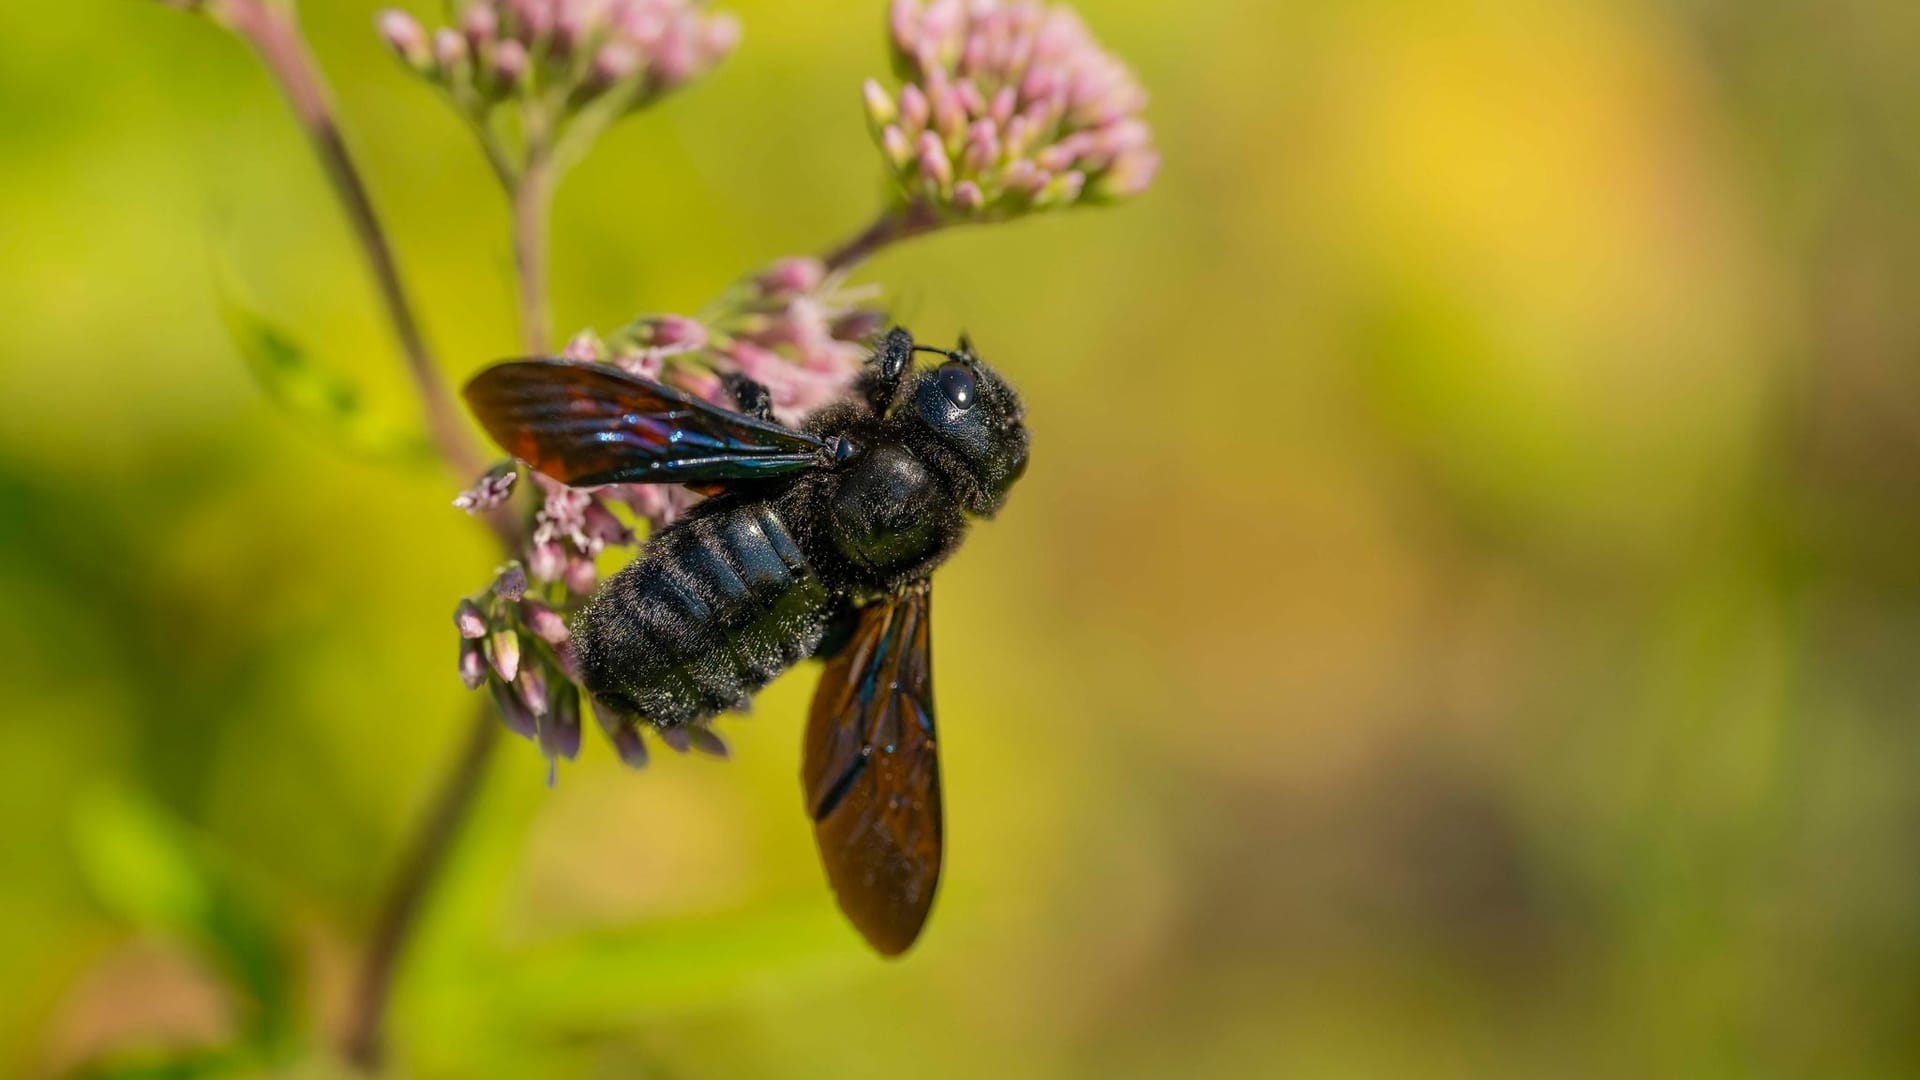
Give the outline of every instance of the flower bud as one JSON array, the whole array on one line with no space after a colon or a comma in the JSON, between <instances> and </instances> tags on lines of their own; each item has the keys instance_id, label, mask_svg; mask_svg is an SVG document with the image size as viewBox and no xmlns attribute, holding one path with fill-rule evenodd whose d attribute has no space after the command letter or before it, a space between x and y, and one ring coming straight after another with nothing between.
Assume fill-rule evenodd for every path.
<instances>
[{"instance_id":1,"label":"flower bud","mask_svg":"<svg viewBox=\"0 0 1920 1080\"><path fill-rule=\"evenodd\" d=\"M566 554L564 546L557 540L546 540L534 544L529 552L528 561L528 569L534 579L543 582L550 582L558 579L564 573L566 565Z\"/></svg>"},{"instance_id":2,"label":"flower bud","mask_svg":"<svg viewBox=\"0 0 1920 1080\"><path fill-rule=\"evenodd\" d=\"M607 545L626 546L634 542L634 535L606 506L600 499L595 498L586 506L583 530L591 548L597 550Z\"/></svg>"},{"instance_id":3,"label":"flower bud","mask_svg":"<svg viewBox=\"0 0 1920 1080\"><path fill-rule=\"evenodd\" d=\"M635 75L641 68L643 61L641 54L633 47L623 42L615 41L601 47L593 57L591 71L591 86L597 90L605 90Z\"/></svg>"},{"instance_id":4,"label":"flower bud","mask_svg":"<svg viewBox=\"0 0 1920 1080\"><path fill-rule=\"evenodd\" d=\"M906 167L913 157L913 145L905 133L899 126L888 126L882 133L882 148L889 162L898 170Z\"/></svg>"},{"instance_id":5,"label":"flower bud","mask_svg":"<svg viewBox=\"0 0 1920 1080\"><path fill-rule=\"evenodd\" d=\"M597 572L592 559L576 558L569 561L564 572L565 584L569 591L576 595L585 596L591 594L597 580Z\"/></svg>"},{"instance_id":6,"label":"flower bud","mask_svg":"<svg viewBox=\"0 0 1920 1080\"><path fill-rule=\"evenodd\" d=\"M495 41L498 30L498 18L493 9L485 4L473 4L466 9L461 20L462 29L471 53L477 57L484 56Z\"/></svg>"},{"instance_id":7,"label":"flower bud","mask_svg":"<svg viewBox=\"0 0 1920 1080\"><path fill-rule=\"evenodd\" d=\"M519 562L515 561L508 564L500 573L493 586L493 590L499 597L510 602L518 601L525 595L528 588L527 576Z\"/></svg>"},{"instance_id":8,"label":"flower bud","mask_svg":"<svg viewBox=\"0 0 1920 1080\"><path fill-rule=\"evenodd\" d=\"M444 74L450 75L462 67L467 61L468 52L465 40L458 32L449 28L442 28L434 32L432 39L432 46L435 62Z\"/></svg>"},{"instance_id":9,"label":"flower bud","mask_svg":"<svg viewBox=\"0 0 1920 1080\"><path fill-rule=\"evenodd\" d=\"M495 90L501 92L509 92L518 86L525 77L528 65L528 55L524 45L512 38L500 42L494 51L492 62Z\"/></svg>"},{"instance_id":10,"label":"flower bud","mask_svg":"<svg viewBox=\"0 0 1920 1080\"><path fill-rule=\"evenodd\" d=\"M521 602L521 613L524 624L538 637L552 645L559 645L569 640L569 631L564 618L548 606L536 600L527 599Z\"/></svg>"},{"instance_id":11,"label":"flower bud","mask_svg":"<svg viewBox=\"0 0 1920 1080\"><path fill-rule=\"evenodd\" d=\"M556 685L553 692L548 722L542 729L543 750L566 760L575 760L580 752L581 726L579 691L572 682L563 682Z\"/></svg>"},{"instance_id":12,"label":"flower bud","mask_svg":"<svg viewBox=\"0 0 1920 1080\"><path fill-rule=\"evenodd\" d=\"M932 113L925 92L915 85L909 84L901 90L899 105L899 114L904 129L915 134L925 129Z\"/></svg>"},{"instance_id":13,"label":"flower bud","mask_svg":"<svg viewBox=\"0 0 1920 1080\"><path fill-rule=\"evenodd\" d=\"M704 725L696 724L683 728L693 749L711 756L722 759L726 759L731 755L728 746L718 735Z\"/></svg>"},{"instance_id":14,"label":"flower bud","mask_svg":"<svg viewBox=\"0 0 1920 1080\"><path fill-rule=\"evenodd\" d=\"M471 514L491 510L503 504L509 498L517 479L518 474L516 466L510 461L496 465L453 501L454 506Z\"/></svg>"},{"instance_id":15,"label":"flower bud","mask_svg":"<svg viewBox=\"0 0 1920 1080\"><path fill-rule=\"evenodd\" d=\"M705 347L710 339L707 328L698 320L682 316L669 314L648 317L637 320L629 326L629 335L638 343L652 348L684 350Z\"/></svg>"},{"instance_id":16,"label":"flower bud","mask_svg":"<svg viewBox=\"0 0 1920 1080\"><path fill-rule=\"evenodd\" d=\"M580 362L598 362L604 360L606 353L604 343L590 330L583 330L571 338L561 354L564 359Z\"/></svg>"},{"instance_id":17,"label":"flower bud","mask_svg":"<svg viewBox=\"0 0 1920 1080\"><path fill-rule=\"evenodd\" d=\"M485 681L487 666L484 645L480 640L461 638L459 650L458 669L461 680L468 690L476 689Z\"/></svg>"},{"instance_id":18,"label":"flower bud","mask_svg":"<svg viewBox=\"0 0 1920 1080\"><path fill-rule=\"evenodd\" d=\"M878 82L870 78L865 81L862 89L864 103L869 121L877 130L892 123L900 115L899 110L892 98Z\"/></svg>"},{"instance_id":19,"label":"flower bud","mask_svg":"<svg viewBox=\"0 0 1920 1080\"><path fill-rule=\"evenodd\" d=\"M432 65L433 57L426 33L420 23L409 13L396 9L385 9L376 16L376 26L379 33L395 54L416 71L426 71Z\"/></svg>"},{"instance_id":20,"label":"flower bud","mask_svg":"<svg viewBox=\"0 0 1920 1080\"><path fill-rule=\"evenodd\" d=\"M501 681L508 683L515 681L520 669L520 644L517 634L509 627L500 627L495 630L488 640L488 650L490 663Z\"/></svg>"},{"instance_id":21,"label":"flower bud","mask_svg":"<svg viewBox=\"0 0 1920 1080\"><path fill-rule=\"evenodd\" d=\"M644 769L648 763L650 757L640 731L633 727L627 727L611 733L611 740L623 764L633 769Z\"/></svg>"},{"instance_id":22,"label":"flower bud","mask_svg":"<svg viewBox=\"0 0 1920 1080\"><path fill-rule=\"evenodd\" d=\"M539 664L528 664L520 671L518 679L514 681L515 690L527 711L537 719L545 717L549 710L549 704L546 679Z\"/></svg>"},{"instance_id":23,"label":"flower bud","mask_svg":"<svg viewBox=\"0 0 1920 1080\"><path fill-rule=\"evenodd\" d=\"M485 637L487 632L484 615L478 605L471 600L463 598L456 607L455 616L455 623L461 636L466 639L475 640Z\"/></svg>"},{"instance_id":24,"label":"flower bud","mask_svg":"<svg viewBox=\"0 0 1920 1080\"><path fill-rule=\"evenodd\" d=\"M831 337L842 342L866 342L877 334L887 321L885 313L870 309L859 309L841 316L834 321L830 329Z\"/></svg>"},{"instance_id":25,"label":"flower bud","mask_svg":"<svg viewBox=\"0 0 1920 1080\"><path fill-rule=\"evenodd\" d=\"M825 276L825 266L820 260L808 257L790 257L778 261L767 271L762 274L759 280L766 291L774 293L789 292L808 292L818 288Z\"/></svg>"},{"instance_id":26,"label":"flower bud","mask_svg":"<svg viewBox=\"0 0 1920 1080\"><path fill-rule=\"evenodd\" d=\"M943 191L951 187L954 175L953 166L939 137L932 132L923 132L918 145L918 164L920 173Z\"/></svg>"},{"instance_id":27,"label":"flower bud","mask_svg":"<svg viewBox=\"0 0 1920 1080\"><path fill-rule=\"evenodd\" d=\"M509 7L515 37L524 44L530 44L547 36L553 26L553 4L545 0L510 0Z\"/></svg>"},{"instance_id":28,"label":"flower bud","mask_svg":"<svg viewBox=\"0 0 1920 1080\"><path fill-rule=\"evenodd\" d=\"M491 695L506 727L515 734L530 740L536 737L538 730L537 721L511 687L497 681L488 683Z\"/></svg>"}]
</instances>

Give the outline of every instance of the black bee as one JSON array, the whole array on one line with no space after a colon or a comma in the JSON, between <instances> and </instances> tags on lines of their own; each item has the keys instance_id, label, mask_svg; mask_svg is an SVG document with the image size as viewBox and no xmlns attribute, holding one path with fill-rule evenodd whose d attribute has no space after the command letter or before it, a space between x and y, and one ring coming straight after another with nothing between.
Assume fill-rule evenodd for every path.
<instances>
[{"instance_id":1,"label":"black bee","mask_svg":"<svg viewBox=\"0 0 1920 1080\"><path fill-rule=\"evenodd\" d=\"M509 361L484 371L465 388L474 413L501 446L539 471L573 486L679 482L712 497L649 539L645 555L608 579L573 620L573 639L583 683L610 711L664 728L695 723L739 707L783 670L811 656L827 661L811 710L803 764L804 795L830 881L846 914L878 952L894 956L912 945L928 915L941 868L942 828L930 652L930 574L960 546L969 516L992 517L1026 467L1029 443L1020 400L1003 379L976 357L964 336L954 352L916 345L908 331L893 329L856 380L852 396L811 413L796 431L773 421L765 388L742 379L731 384L741 411L729 410L609 366L542 360ZM938 353L947 361L928 371L913 367L914 352Z\"/></svg>"}]
</instances>

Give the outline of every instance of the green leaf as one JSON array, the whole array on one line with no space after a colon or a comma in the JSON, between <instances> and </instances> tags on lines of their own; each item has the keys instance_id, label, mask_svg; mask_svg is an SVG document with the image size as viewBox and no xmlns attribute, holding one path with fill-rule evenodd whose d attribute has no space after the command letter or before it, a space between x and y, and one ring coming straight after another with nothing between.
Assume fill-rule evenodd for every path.
<instances>
[{"instance_id":1,"label":"green leaf","mask_svg":"<svg viewBox=\"0 0 1920 1080\"><path fill-rule=\"evenodd\" d=\"M243 1032L249 1045L268 1050L289 1046L296 1019L293 964L283 936L226 863L214 854L203 839L151 800L130 791L110 787L93 791L78 801L73 822L73 843L79 866L102 906L132 926L180 937L207 956L230 983L242 1008Z\"/></svg>"},{"instance_id":2,"label":"green leaf","mask_svg":"<svg viewBox=\"0 0 1920 1080\"><path fill-rule=\"evenodd\" d=\"M379 461L412 462L430 457L430 447L421 433L402 427L368 409L360 389L351 380L316 363L309 352L292 335L242 302L227 273L216 270L215 277L221 319L258 384L273 402L308 429L356 456Z\"/></svg>"}]
</instances>

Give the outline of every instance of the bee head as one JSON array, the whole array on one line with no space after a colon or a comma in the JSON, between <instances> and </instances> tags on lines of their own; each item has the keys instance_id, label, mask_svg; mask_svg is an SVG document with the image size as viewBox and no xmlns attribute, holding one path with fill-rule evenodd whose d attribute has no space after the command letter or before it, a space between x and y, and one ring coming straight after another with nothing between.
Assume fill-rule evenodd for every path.
<instances>
[{"instance_id":1,"label":"bee head","mask_svg":"<svg viewBox=\"0 0 1920 1080\"><path fill-rule=\"evenodd\" d=\"M978 358L964 334L954 352L916 345L916 351L933 352L947 358L938 367L917 370L904 398L913 420L952 461L961 500L970 513L989 516L998 510L1014 482L1026 471L1029 443L1021 399L1000 375Z\"/></svg>"}]
</instances>

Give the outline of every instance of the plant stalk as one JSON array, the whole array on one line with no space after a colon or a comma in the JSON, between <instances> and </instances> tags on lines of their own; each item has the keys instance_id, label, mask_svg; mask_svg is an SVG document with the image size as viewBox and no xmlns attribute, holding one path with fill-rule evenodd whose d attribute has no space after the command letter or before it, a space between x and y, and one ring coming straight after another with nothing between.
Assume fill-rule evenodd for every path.
<instances>
[{"instance_id":1,"label":"plant stalk","mask_svg":"<svg viewBox=\"0 0 1920 1080\"><path fill-rule=\"evenodd\" d=\"M529 356L547 355L551 348L551 316L548 295L549 220L554 184L554 175L549 159L537 152L530 156L526 167L518 176L511 192L513 227L513 241L523 345Z\"/></svg>"},{"instance_id":2,"label":"plant stalk","mask_svg":"<svg viewBox=\"0 0 1920 1080\"><path fill-rule=\"evenodd\" d=\"M382 907L358 979L342 1047L349 1062L367 1073L379 1069L384 1053L385 1017L397 968L431 891L464 824L498 740L500 724L484 701L477 711L467 743L434 798L390 886Z\"/></svg>"},{"instance_id":3,"label":"plant stalk","mask_svg":"<svg viewBox=\"0 0 1920 1080\"><path fill-rule=\"evenodd\" d=\"M928 203L917 200L903 205L892 206L877 217L869 226L822 257L828 273L840 273L850 269L890 244L933 231L943 224L938 211Z\"/></svg>"}]
</instances>

